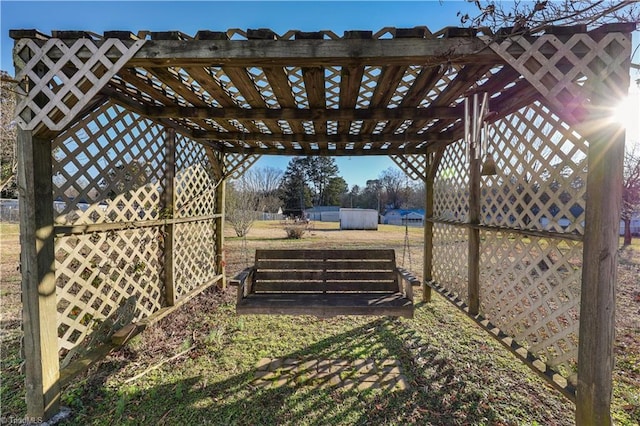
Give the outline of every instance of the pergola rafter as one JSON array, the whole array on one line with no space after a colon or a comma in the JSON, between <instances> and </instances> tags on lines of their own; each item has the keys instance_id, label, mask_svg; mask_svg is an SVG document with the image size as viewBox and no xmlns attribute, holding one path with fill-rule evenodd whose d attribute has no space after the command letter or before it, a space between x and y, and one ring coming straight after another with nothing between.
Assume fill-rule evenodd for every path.
<instances>
[{"instance_id":1,"label":"pergola rafter","mask_svg":"<svg viewBox=\"0 0 640 426\"><path fill-rule=\"evenodd\" d=\"M22 203L22 236L24 297L29 416L50 417L57 408L61 376L66 381L79 356L94 346L92 321L107 321L115 327L132 316L141 323L169 312L211 284L224 285L224 181L242 174L262 155L387 155L412 178L424 180L427 189L424 258L424 300L429 300L432 287L446 295L577 403L577 422L607 423L611 392L613 300L623 134L606 116L617 97L628 89L631 25L609 25L587 32L584 27L549 28L541 35L482 34L470 29L447 28L432 34L426 27L345 32L342 38L330 31L274 33L270 30L199 31L194 37L180 32L107 32L101 35L79 31L53 31L51 36L32 30L12 30L18 85L24 96L18 105ZM498 176L480 177L480 159L472 158L476 147L464 146L464 98L475 93L488 93L490 152L498 164ZM53 199L61 200L63 206L52 212ZM100 338L108 340L113 332L102 329Z\"/></svg>"}]
</instances>

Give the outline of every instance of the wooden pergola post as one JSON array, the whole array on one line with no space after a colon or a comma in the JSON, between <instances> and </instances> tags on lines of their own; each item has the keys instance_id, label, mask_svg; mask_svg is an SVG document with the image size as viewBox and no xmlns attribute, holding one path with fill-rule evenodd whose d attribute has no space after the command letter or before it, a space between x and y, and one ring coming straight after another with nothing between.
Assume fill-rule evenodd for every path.
<instances>
[{"instance_id":1,"label":"wooden pergola post","mask_svg":"<svg viewBox=\"0 0 640 426\"><path fill-rule=\"evenodd\" d=\"M588 162L589 168L587 182L582 280L580 312L577 401L576 410L576 422L580 425L611 425L610 406L612 394L612 373L614 365L615 315L615 307L619 236L619 220L621 211L622 189L622 177L624 150L624 132L620 132L618 127L610 125L593 134L589 140Z\"/></svg>"},{"instance_id":2,"label":"wooden pergola post","mask_svg":"<svg viewBox=\"0 0 640 426\"><path fill-rule=\"evenodd\" d=\"M58 412L60 395L56 297L54 234L53 223L52 158L50 140L34 137L32 132L17 128L17 142L19 163L18 172L20 223L23 322L25 362L27 417L34 418L49 419Z\"/></svg>"},{"instance_id":3,"label":"wooden pergola post","mask_svg":"<svg viewBox=\"0 0 640 426\"><path fill-rule=\"evenodd\" d=\"M174 197L175 173L175 144L176 136L175 129L168 127L165 131L165 182L163 196L163 204L164 208L162 213L163 217L173 219L174 215L175 195ZM170 222L164 225L164 275L165 293L166 301L168 306L174 306L176 301L174 274L175 259L174 254L174 244L175 240L174 231L174 224Z\"/></svg>"},{"instance_id":4,"label":"wooden pergola post","mask_svg":"<svg viewBox=\"0 0 640 426\"><path fill-rule=\"evenodd\" d=\"M424 241L423 279L423 292L422 299L425 303L431 301L432 295L431 283L433 280L433 222L432 222L434 211L434 183L437 164L434 160L434 156L427 155L427 165L425 173L425 189L426 193L425 202Z\"/></svg>"},{"instance_id":5,"label":"wooden pergola post","mask_svg":"<svg viewBox=\"0 0 640 426\"><path fill-rule=\"evenodd\" d=\"M598 80L594 85L583 133L589 142L587 157L588 168L586 193L585 232L583 243L583 260L579 331L578 380L576 406L576 424L581 425L608 425L612 423L610 412L612 393L612 374L614 366L615 320L616 288L618 260L619 230L622 202L625 132L621 124L612 119L615 108L628 91L629 80L627 72L624 78L613 78ZM619 57L624 46L612 44L603 50L612 57ZM603 61L594 61L596 72L606 69L609 65Z\"/></svg>"},{"instance_id":6,"label":"wooden pergola post","mask_svg":"<svg viewBox=\"0 0 640 426\"><path fill-rule=\"evenodd\" d=\"M215 252L216 258L215 265L217 274L222 276L220 283L221 288L226 288L225 262L224 249L224 235L226 187L226 179L223 173L217 186L215 196L215 212L216 216L215 221ZM221 164L218 165L219 169L224 171L224 154L218 157Z\"/></svg>"},{"instance_id":7,"label":"wooden pergola post","mask_svg":"<svg viewBox=\"0 0 640 426\"><path fill-rule=\"evenodd\" d=\"M621 212L625 133L619 126L606 118L607 105L610 112L613 104L592 98L593 113L588 124L595 129L589 135L587 188L586 194L585 226L580 313L576 421L577 425L611 425L610 408L612 393L612 373L614 365L615 310L619 236L619 222Z\"/></svg>"}]
</instances>

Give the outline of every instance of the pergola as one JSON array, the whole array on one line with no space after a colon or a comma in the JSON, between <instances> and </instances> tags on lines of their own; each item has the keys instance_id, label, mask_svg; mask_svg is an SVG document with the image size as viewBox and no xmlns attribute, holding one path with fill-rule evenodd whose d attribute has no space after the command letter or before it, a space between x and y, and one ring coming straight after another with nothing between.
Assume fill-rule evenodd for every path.
<instances>
[{"instance_id":1,"label":"pergola","mask_svg":"<svg viewBox=\"0 0 640 426\"><path fill-rule=\"evenodd\" d=\"M177 32L112 32L54 31L49 35L33 30L13 30L17 85L24 95L17 108L25 349L28 416L49 418L58 411L60 388L91 359L104 353L113 334L132 322L140 324L166 314L212 284L225 285L223 226L225 181L246 171L261 155L388 156L411 177L424 180L427 189L424 258L424 300L429 301L432 288L444 294L576 403L578 424L608 424L612 385L615 292L624 136L624 130L610 119L613 105L628 91L632 25L612 24L589 30L585 26L550 27L540 34L513 34L509 28L494 34L485 29L446 28L433 34L427 27L345 32L342 38L331 31L274 33L271 29L200 31L193 36ZM464 98L477 93L488 93L491 113L482 118L488 125L488 154L497 162L498 175L481 176L477 147L465 143Z\"/></svg>"}]
</instances>

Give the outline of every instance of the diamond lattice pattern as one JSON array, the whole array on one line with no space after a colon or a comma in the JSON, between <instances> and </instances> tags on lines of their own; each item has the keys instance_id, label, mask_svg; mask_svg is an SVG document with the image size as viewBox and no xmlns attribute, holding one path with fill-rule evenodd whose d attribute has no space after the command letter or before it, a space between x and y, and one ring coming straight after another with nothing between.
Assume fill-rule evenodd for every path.
<instances>
[{"instance_id":1,"label":"diamond lattice pattern","mask_svg":"<svg viewBox=\"0 0 640 426\"><path fill-rule=\"evenodd\" d=\"M468 218L469 207L468 203L469 191L468 166L466 166L464 145L462 141L458 141L448 146L447 147L441 160L434 181L434 217L441 220L459 222L466 222Z\"/></svg>"},{"instance_id":2,"label":"diamond lattice pattern","mask_svg":"<svg viewBox=\"0 0 640 426\"><path fill-rule=\"evenodd\" d=\"M137 51L144 44L144 40L137 40L129 46L117 39L108 39L98 43L88 38L83 38L67 43L57 39L49 39L40 46L35 40L23 39L17 41L14 49L18 72L16 76L25 95L16 107L17 121L21 128L32 131L42 125L51 130L63 130L104 86Z\"/></svg>"},{"instance_id":3,"label":"diamond lattice pattern","mask_svg":"<svg viewBox=\"0 0 640 426\"><path fill-rule=\"evenodd\" d=\"M162 128L118 106L107 103L54 140L53 145L53 181L57 224L71 225L155 219L159 216L164 168L163 152L164 146Z\"/></svg>"},{"instance_id":4,"label":"diamond lattice pattern","mask_svg":"<svg viewBox=\"0 0 640 426\"><path fill-rule=\"evenodd\" d=\"M486 225L503 226L512 228L583 234L586 184L586 159L587 143L555 115L540 103L535 103L495 123L490 130L490 144L489 151L496 161L498 174L482 178L482 220Z\"/></svg>"},{"instance_id":5,"label":"diamond lattice pattern","mask_svg":"<svg viewBox=\"0 0 640 426\"><path fill-rule=\"evenodd\" d=\"M577 360L580 294L582 257L582 246L580 242L535 237L521 238L509 233L481 231L481 313L502 330L513 337L530 351L545 360L548 365L554 367L575 384L574 374Z\"/></svg>"},{"instance_id":6,"label":"diamond lattice pattern","mask_svg":"<svg viewBox=\"0 0 640 426\"><path fill-rule=\"evenodd\" d=\"M177 136L176 153L176 171L174 187L175 194L174 209L174 217L178 218L209 215L214 214L216 181L213 177L210 163L205 149L194 142L181 136Z\"/></svg>"},{"instance_id":7,"label":"diamond lattice pattern","mask_svg":"<svg viewBox=\"0 0 640 426\"><path fill-rule=\"evenodd\" d=\"M179 298L202 285L212 280L216 275L215 262L216 258L215 247L215 220L202 220L201 221L179 224L175 225L174 231L175 235L174 250L174 277L176 298Z\"/></svg>"},{"instance_id":8,"label":"diamond lattice pattern","mask_svg":"<svg viewBox=\"0 0 640 426\"><path fill-rule=\"evenodd\" d=\"M615 93L619 88L624 87L624 94L628 85L629 77L627 61L631 54L631 40L627 35L618 33L608 33L601 37L588 34L574 34L567 40L551 34L543 35L534 39L527 37L509 37L499 43L490 43L490 47L499 54L515 69L533 85L567 121L573 124L581 122L586 102L593 96L592 89L603 82ZM514 44L520 46L517 57L509 53ZM543 47L547 48L547 54L542 53Z\"/></svg>"},{"instance_id":9,"label":"diamond lattice pattern","mask_svg":"<svg viewBox=\"0 0 640 426\"><path fill-rule=\"evenodd\" d=\"M175 207L174 216L178 218L193 217L200 217L198 221L174 224L174 245L173 249L174 263L174 285L177 298L185 295L190 291L211 280L216 274L215 261L216 257L215 248L215 221L213 217L216 207L215 193L218 182L214 177L211 163L204 147L178 135L176 148Z\"/></svg>"},{"instance_id":10,"label":"diamond lattice pattern","mask_svg":"<svg viewBox=\"0 0 640 426\"><path fill-rule=\"evenodd\" d=\"M439 223L435 223L433 227L433 276L434 280L455 293L464 301L468 301L468 234L467 229L463 227L444 224Z\"/></svg>"},{"instance_id":11,"label":"diamond lattice pattern","mask_svg":"<svg viewBox=\"0 0 640 426\"><path fill-rule=\"evenodd\" d=\"M59 347L65 350L71 350L119 308L131 295L137 300L134 317L138 319L150 315L165 305L164 292L161 276L163 272L160 232L158 227L147 228L116 232L97 232L84 235L56 238L56 274Z\"/></svg>"},{"instance_id":12,"label":"diamond lattice pattern","mask_svg":"<svg viewBox=\"0 0 640 426\"><path fill-rule=\"evenodd\" d=\"M411 180L424 180L426 177L426 156L422 155L391 155L390 157Z\"/></svg>"}]
</instances>

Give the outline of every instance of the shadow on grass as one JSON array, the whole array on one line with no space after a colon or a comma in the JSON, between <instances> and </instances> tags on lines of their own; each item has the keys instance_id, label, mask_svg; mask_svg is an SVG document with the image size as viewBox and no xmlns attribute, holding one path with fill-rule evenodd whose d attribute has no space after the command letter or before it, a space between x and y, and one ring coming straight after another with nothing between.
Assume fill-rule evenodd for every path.
<instances>
[{"instance_id":1,"label":"shadow on grass","mask_svg":"<svg viewBox=\"0 0 640 426\"><path fill-rule=\"evenodd\" d=\"M262 388L255 385L253 368L223 380L210 382L206 374L191 372L182 367L182 377L169 383L147 385L142 379L130 388L110 389L105 387L102 406L86 410L83 414L69 420L68 424L105 424L115 422L119 424L270 424L296 425L355 424L473 424L486 423L496 419L496 413L488 406L481 406L482 395L465 387L464 383L456 378L454 366L450 361L438 356L438 352L426 345L399 320L383 318L375 320L350 330L319 341L302 349L277 357L307 360L372 358L379 360L390 358L400 361L402 371L409 380L409 389L402 391L372 390L341 390L331 386L302 385Z\"/></svg>"}]
</instances>

